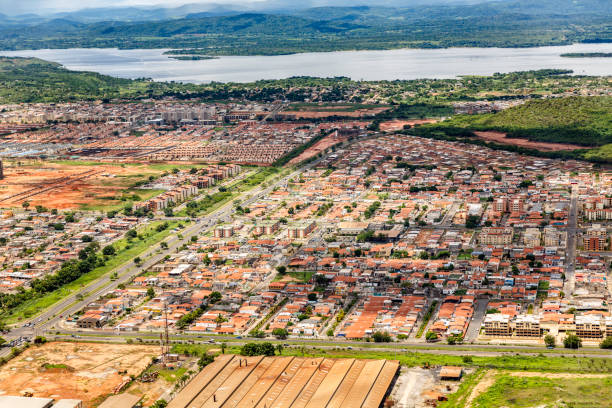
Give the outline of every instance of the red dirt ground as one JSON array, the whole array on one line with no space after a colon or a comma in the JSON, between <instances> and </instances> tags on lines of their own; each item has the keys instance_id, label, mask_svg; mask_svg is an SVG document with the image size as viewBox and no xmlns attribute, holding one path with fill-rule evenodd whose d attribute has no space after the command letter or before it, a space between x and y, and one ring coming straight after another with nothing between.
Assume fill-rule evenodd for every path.
<instances>
[{"instance_id":1,"label":"red dirt ground","mask_svg":"<svg viewBox=\"0 0 612 408\"><path fill-rule=\"evenodd\" d=\"M338 136L338 132L335 132L330 135L322 139L311 147L303 152L303 153L289 162L290 165L299 163L305 160L314 156L328 148L340 142L347 140L347 138L343 136Z\"/></svg>"},{"instance_id":2,"label":"red dirt ground","mask_svg":"<svg viewBox=\"0 0 612 408\"><path fill-rule=\"evenodd\" d=\"M305 111L287 111L283 113L290 115L295 115L297 119L302 119L325 118L333 116L341 116L357 118L373 115L383 112L389 109L389 107L379 107L381 108L360 109L352 111L352 110L343 111L339 110L335 110L325 111L321 108L313 111L303 110Z\"/></svg>"},{"instance_id":3,"label":"red dirt ground","mask_svg":"<svg viewBox=\"0 0 612 408\"><path fill-rule=\"evenodd\" d=\"M395 120L384 122L380 124L380 131L394 131L403 130L404 126L407 125L413 126L419 124L435 123L439 121L438 119L424 119L420 120Z\"/></svg>"},{"instance_id":4,"label":"red dirt ground","mask_svg":"<svg viewBox=\"0 0 612 408\"><path fill-rule=\"evenodd\" d=\"M555 143L537 142L519 138L507 138L506 133L493 131L477 131L473 134L484 140L495 142L503 144L514 145L527 148L531 148L544 151L552 151L573 150L585 148L581 146L569 144Z\"/></svg>"}]
</instances>

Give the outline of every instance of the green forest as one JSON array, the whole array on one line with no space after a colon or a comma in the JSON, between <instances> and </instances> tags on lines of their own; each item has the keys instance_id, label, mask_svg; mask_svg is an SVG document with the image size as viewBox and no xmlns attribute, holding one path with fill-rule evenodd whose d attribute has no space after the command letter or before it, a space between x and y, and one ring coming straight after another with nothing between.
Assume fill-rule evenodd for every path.
<instances>
[{"instance_id":1,"label":"green forest","mask_svg":"<svg viewBox=\"0 0 612 408\"><path fill-rule=\"evenodd\" d=\"M612 97L567 97L532 101L497 113L478 115L459 115L440 123L420 126L404 132L418 136L481 145L494 149L514 151L519 153L554 158L587 160L598 163L612 163ZM566 143L583 146L584 149L565 151L540 151L528 148L485 141L476 137L473 132L486 130L506 132L509 137L516 137L543 142Z\"/></svg>"},{"instance_id":2,"label":"green forest","mask_svg":"<svg viewBox=\"0 0 612 408\"><path fill-rule=\"evenodd\" d=\"M508 133L508 137L515 137L544 142L570 143L590 147L595 147L612 143L612 97L567 97L565 98L553 98L541 100L532 100L520 105L496 113L479 115L459 115L438 125L440 128L450 127L481 131L490 130Z\"/></svg>"},{"instance_id":3,"label":"green forest","mask_svg":"<svg viewBox=\"0 0 612 408\"><path fill-rule=\"evenodd\" d=\"M472 5L440 6L417 6L398 8L376 7L320 7L294 13L278 14L249 13L223 16L192 16L161 21L130 22L116 21L84 23L67 19L56 19L33 25L0 25L0 49L10 50L52 48L160 48L189 49L189 55L276 55L315 51L361 50L374 49L465 47L521 47L569 44L579 42L612 42L612 8L609 2L598 0L585 0L578 2L567 0L540 0L535 8L532 0L517 0L512 2L490 2Z\"/></svg>"}]
</instances>

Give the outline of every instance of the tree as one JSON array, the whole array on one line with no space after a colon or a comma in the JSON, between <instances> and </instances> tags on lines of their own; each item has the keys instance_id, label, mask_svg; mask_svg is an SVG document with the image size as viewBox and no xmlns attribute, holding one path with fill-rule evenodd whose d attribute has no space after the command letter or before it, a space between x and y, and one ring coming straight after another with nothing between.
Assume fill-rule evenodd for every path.
<instances>
[{"instance_id":1,"label":"tree","mask_svg":"<svg viewBox=\"0 0 612 408\"><path fill-rule=\"evenodd\" d=\"M276 349L279 356L282 355L283 349L284 348L282 344L277 344Z\"/></svg>"},{"instance_id":2,"label":"tree","mask_svg":"<svg viewBox=\"0 0 612 408\"><path fill-rule=\"evenodd\" d=\"M549 334L545 336L544 340L546 347L553 348L555 347L556 343L555 337Z\"/></svg>"},{"instance_id":3,"label":"tree","mask_svg":"<svg viewBox=\"0 0 612 408\"><path fill-rule=\"evenodd\" d=\"M150 287L147 290L147 297L151 299L155 297L155 292L154 288Z\"/></svg>"},{"instance_id":4,"label":"tree","mask_svg":"<svg viewBox=\"0 0 612 408\"><path fill-rule=\"evenodd\" d=\"M131 238L136 238L137 236L137 231L133 229L127 230L126 237Z\"/></svg>"},{"instance_id":5,"label":"tree","mask_svg":"<svg viewBox=\"0 0 612 408\"><path fill-rule=\"evenodd\" d=\"M311 301L316 301L317 299L317 294L315 293L309 293L308 296L308 300Z\"/></svg>"},{"instance_id":6,"label":"tree","mask_svg":"<svg viewBox=\"0 0 612 408\"><path fill-rule=\"evenodd\" d=\"M22 204L22 206L26 211L30 205L31 204L27 201L25 201Z\"/></svg>"},{"instance_id":7,"label":"tree","mask_svg":"<svg viewBox=\"0 0 612 408\"><path fill-rule=\"evenodd\" d=\"M109 246L105 246L102 251L103 255L111 256L115 254L116 252L115 248L111 245L107 245Z\"/></svg>"},{"instance_id":8,"label":"tree","mask_svg":"<svg viewBox=\"0 0 612 408\"><path fill-rule=\"evenodd\" d=\"M227 348L227 343L223 342L222 344L221 342L221 348L222 354L225 354L225 352Z\"/></svg>"},{"instance_id":9,"label":"tree","mask_svg":"<svg viewBox=\"0 0 612 408\"><path fill-rule=\"evenodd\" d=\"M385 332L378 331L373 334L373 338L376 343L389 342L391 342L391 337L388 332L385 331Z\"/></svg>"},{"instance_id":10,"label":"tree","mask_svg":"<svg viewBox=\"0 0 612 408\"><path fill-rule=\"evenodd\" d=\"M198 364L198 365L200 368L201 369L205 367L214 361L214 357L210 355L206 354L199 359Z\"/></svg>"},{"instance_id":11,"label":"tree","mask_svg":"<svg viewBox=\"0 0 612 408\"><path fill-rule=\"evenodd\" d=\"M288 334L289 334L287 330L283 328L275 328L272 332L273 335L277 338L283 340L287 338Z\"/></svg>"},{"instance_id":12,"label":"tree","mask_svg":"<svg viewBox=\"0 0 612 408\"><path fill-rule=\"evenodd\" d=\"M286 266L278 266L276 269L279 274L282 275L286 274L286 270L287 270Z\"/></svg>"},{"instance_id":13,"label":"tree","mask_svg":"<svg viewBox=\"0 0 612 408\"><path fill-rule=\"evenodd\" d=\"M210 304L218 303L222 298L222 294L216 290L209 295L208 299Z\"/></svg>"},{"instance_id":14,"label":"tree","mask_svg":"<svg viewBox=\"0 0 612 408\"><path fill-rule=\"evenodd\" d=\"M165 400L163 399L159 399L161 400L157 400L152 406L151 404L151 408L165 408L168 404L169 403Z\"/></svg>"},{"instance_id":15,"label":"tree","mask_svg":"<svg viewBox=\"0 0 612 408\"><path fill-rule=\"evenodd\" d=\"M426 334L425 339L426 337L426 341L431 342L435 341L438 339L438 335L435 332L429 331Z\"/></svg>"},{"instance_id":16,"label":"tree","mask_svg":"<svg viewBox=\"0 0 612 408\"><path fill-rule=\"evenodd\" d=\"M241 349L240 354L244 356L259 356L257 355L274 356L275 354L275 346L268 342L263 343L248 343L244 345Z\"/></svg>"},{"instance_id":17,"label":"tree","mask_svg":"<svg viewBox=\"0 0 612 408\"><path fill-rule=\"evenodd\" d=\"M600 344L600 348L605 349L612 349L612 336L607 336Z\"/></svg>"},{"instance_id":18,"label":"tree","mask_svg":"<svg viewBox=\"0 0 612 408\"><path fill-rule=\"evenodd\" d=\"M570 334L565 337L564 342L564 347L570 349L577 349L581 347L582 346L582 342L580 338L574 334Z\"/></svg>"},{"instance_id":19,"label":"tree","mask_svg":"<svg viewBox=\"0 0 612 408\"><path fill-rule=\"evenodd\" d=\"M447 339L447 343L450 345L460 344L463 343L463 336L459 334L451 334Z\"/></svg>"}]
</instances>

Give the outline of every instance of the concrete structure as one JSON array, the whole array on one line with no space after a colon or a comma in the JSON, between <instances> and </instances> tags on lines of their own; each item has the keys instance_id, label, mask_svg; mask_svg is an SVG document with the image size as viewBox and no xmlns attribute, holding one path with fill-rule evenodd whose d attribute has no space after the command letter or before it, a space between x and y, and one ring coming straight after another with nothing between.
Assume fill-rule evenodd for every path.
<instances>
[{"instance_id":1,"label":"concrete structure","mask_svg":"<svg viewBox=\"0 0 612 408\"><path fill-rule=\"evenodd\" d=\"M272 408L307 407L311 408L326 407L358 407L377 408L381 405L398 371L399 365L398 361L313 358L281 357L247 357L227 355L221 355L203 370L168 404L168 408L217 407L262 407Z\"/></svg>"},{"instance_id":2,"label":"concrete structure","mask_svg":"<svg viewBox=\"0 0 612 408\"><path fill-rule=\"evenodd\" d=\"M83 408L82 401L71 399L62 399L55 402L53 398L38 398L32 397L10 396L0 396L0 408Z\"/></svg>"}]
</instances>

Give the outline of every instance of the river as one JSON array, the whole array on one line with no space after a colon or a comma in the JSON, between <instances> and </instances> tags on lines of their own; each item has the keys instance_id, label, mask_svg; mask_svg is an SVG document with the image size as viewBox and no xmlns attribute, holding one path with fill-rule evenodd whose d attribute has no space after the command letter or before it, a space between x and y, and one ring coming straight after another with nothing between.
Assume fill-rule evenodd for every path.
<instances>
[{"instance_id":1,"label":"river","mask_svg":"<svg viewBox=\"0 0 612 408\"><path fill-rule=\"evenodd\" d=\"M219 82L249 82L262 79L280 79L295 76L311 76L322 77L345 76L357 80L384 80L434 78L455 78L462 75L490 75L497 72L502 73L549 68L571 69L578 75L612 75L612 58L562 58L561 54L569 52L612 52L612 44L576 44L568 46L525 48L460 48L438 49L407 49L376 51L351 51L320 53L308 53L278 56L232 56L196 61L182 61L169 58L162 49L119 50L115 49L85 49L0 51L0 55L36 57L59 63L71 70L92 71L123 78L151 78L158 81L176 81L196 83Z\"/></svg>"}]
</instances>

